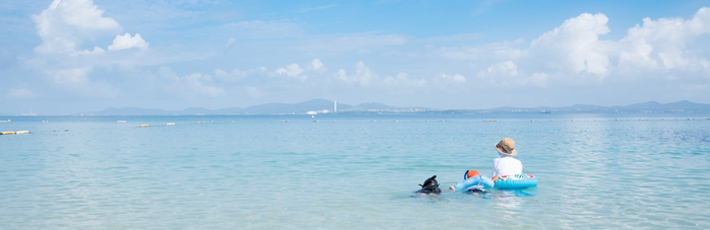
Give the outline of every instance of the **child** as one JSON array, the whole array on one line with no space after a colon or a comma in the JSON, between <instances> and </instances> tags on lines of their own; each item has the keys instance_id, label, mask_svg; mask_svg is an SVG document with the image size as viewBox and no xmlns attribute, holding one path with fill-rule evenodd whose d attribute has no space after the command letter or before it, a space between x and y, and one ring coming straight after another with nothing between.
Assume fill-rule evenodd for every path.
<instances>
[{"instance_id":1,"label":"child","mask_svg":"<svg viewBox=\"0 0 710 230\"><path fill-rule=\"evenodd\" d=\"M464 180L459 182L455 185L448 187L452 191L460 190L459 191L486 192L483 188L492 188L494 185L492 181L486 177L481 176L477 170L467 170L464 175Z\"/></svg>"},{"instance_id":2,"label":"child","mask_svg":"<svg viewBox=\"0 0 710 230\"><path fill-rule=\"evenodd\" d=\"M523 167L521 162L513 157L517 155L517 151L514 149L515 143L512 139L508 138L503 138L499 143L495 145L500 157L495 159L494 158L494 162L492 172L492 181L496 182L501 176L508 175L522 174Z\"/></svg>"}]
</instances>

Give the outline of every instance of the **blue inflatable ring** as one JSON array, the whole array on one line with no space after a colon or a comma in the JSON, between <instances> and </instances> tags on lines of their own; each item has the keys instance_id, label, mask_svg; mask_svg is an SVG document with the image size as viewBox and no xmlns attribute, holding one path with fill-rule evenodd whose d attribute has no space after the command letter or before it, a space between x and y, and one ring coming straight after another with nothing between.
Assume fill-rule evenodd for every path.
<instances>
[{"instance_id":1,"label":"blue inflatable ring","mask_svg":"<svg viewBox=\"0 0 710 230\"><path fill-rule=\"evenodd\" d=\"M539 181L531 174L517 174L515 175L506 175L499 178L495 183L494 188L499 189L521 189L531 187L536 187Z\"/></svg>"},{"instance_id":2,"label":"blue inflatable ring","mask_svg":"<svg viewBox=\"0 0 710 230\"><path fill-rule=\"evenodd\" d=\"M481 186L484 188L492 188L494 185L490 178L478 175L470 178L465 179L455 185L454 186L455 190L458 191L465 191L475 186ZM465 174L464 177L466 177Z\"/></svg>"}]
</instances>

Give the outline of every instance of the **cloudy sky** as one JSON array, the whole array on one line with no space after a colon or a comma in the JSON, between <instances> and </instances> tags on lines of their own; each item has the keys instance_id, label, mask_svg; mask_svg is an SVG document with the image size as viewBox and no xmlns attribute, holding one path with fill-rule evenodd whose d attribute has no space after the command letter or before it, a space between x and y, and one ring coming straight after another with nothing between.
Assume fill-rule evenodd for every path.
<instances>
[{"instance_id":1,"label":"cloudy sky","mask_svg":"<svg viewBox=\"0 0 710 230\"><path fill-rule=\"evenodd\" d=\"M576 104L623 105L649 101L670 102L685 100L710 104L710 7L709 1L557 1L553 0L409 1L405 0L355 1L273 1L163 0L48 0L44 1L1 1L0 9L0 114L36 113L45 114L90 112L112 107L133 107L178 110L194 107L213 109L247 106L271 102L294 103L320 98L351 104L378 102L396 106L421 106L445 109L479 109L503 106L564 106Z\"/></svg>"}]
</instances>

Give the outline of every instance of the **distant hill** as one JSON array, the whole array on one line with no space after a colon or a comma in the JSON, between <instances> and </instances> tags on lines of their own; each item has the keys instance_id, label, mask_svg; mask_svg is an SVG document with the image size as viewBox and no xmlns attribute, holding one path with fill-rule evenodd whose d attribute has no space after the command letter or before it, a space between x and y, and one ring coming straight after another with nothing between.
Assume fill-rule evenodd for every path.
<instances>
[{"instance_id":1,"label":"distant hill","mask_svg":"<svg viewBox=\"0 0 710 230\"><path fill-rule=\"evenodd\" d=\"M508 113L512 112L523 113L638 113L710 113L710 104L701 104L688 101L682 101L664 104L651 101L649 102L641 103L624 106L602 106L577 104L572 106L556 107L535 107L531 108L513 107L502 107L479 110L442 110L419 107L396 107L374 102L355 105L337 103L337 112L341 113L356 112L386 112L397 113L401 112L462 113ZM233 115L256 114L295 114L318 113L333 113L335 109L334 101L323 99L315 99L294 104L282 103L272 103L239 108L235 107L213 110L202 108L190 108L179 111L167 111L159 109L145 109L132 107L118 108L110 108L90 114L99 115Z\"/></svg>"},{"instance_id":2,"label":"distant hill","mask_svg":"<svg viewBox=\"0 0 710 230\"><path fill-rule=\"evenodd\" d=\"M634 104L624 107L618 109L637 111L641 111L656 112L661 111L684 112L697 112L705 110L707 112L709 105L705 104L694 103L686 100L677 102L664 104L652 101L644 103Z\"/></svg>"},{"instance_id":3,"label":"distant hill","mask_svg":"<svg viewBox=\"0 0 710 230\"><path fill-rule=\"evenodd\" d=\"M90 114L105 115L170 115L168 114L170 113L160 109L147 109L131 107L126 107L122 108L109 108L99 112L92 113Z\"/></svg>"},{"instance_id":4,"label":"distant hill","mask_svg":"<svg viewBox=\"0 0 710 230\"><path fill-rule=\"evenodd\" d=\"M592 105L576 104L571 106L555 107L540 107L528 108L506 107L495 108L486 110L477 110L475 111L498 112L532 112L555 113L710 113L710 104L705 104L695 103L688 101L682 101L664 104L653 101L641 103L624 106L602 106Z\"/></svg>"},{"instance_id":5,"label":"distant hill","mask_svg":"<svg viewBox=\"0 0 710 230\"><path fill-rule=\"evenodd\" d=\"M121 108L109 108L98 112L90 113L96 115L233 115L256 114L304 114L311 111L319 113L332 113L335 108L335 102L323 99L314 99L296 104L278 103L273 103L251 106L244 108L239 108L235 107L222 109L211 110L203 108L190 108L179 111L168 111L157 109L144 109L131 107ZM351 111L354 106L346 104L338 103L337 107L339 111Z\"/></svg>"},{"instance_id":6,"label":"distant hill","mask_svg":"<svg viewBox=\"0 0 710 230\"><path fill-rule=\"evenodd\" d=\"M315 99L295 104L274 103L252 106L245 108L242 112L249 114L282 114L301 113L305 113L309 111L317 111L322 112L324 111L333 112L335 102L323 99ZM338 103L338 110L346 110L354 106Z\"/></svg>"}]
</instances>

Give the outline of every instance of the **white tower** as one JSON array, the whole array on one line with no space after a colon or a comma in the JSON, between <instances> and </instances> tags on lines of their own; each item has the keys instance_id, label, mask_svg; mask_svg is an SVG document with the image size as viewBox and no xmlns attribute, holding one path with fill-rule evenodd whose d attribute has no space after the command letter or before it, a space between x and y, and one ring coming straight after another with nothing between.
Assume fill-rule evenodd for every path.
<instances>
[{"instance_id":1,"label":"white tower","mask_svg":"<svg viewBox=\"0 0 710 230\"><path fill-rule=\"evenodd\" d=\"M334 101L334 113L337 113L337 101Z\"/></svg>"}]
</instances>

